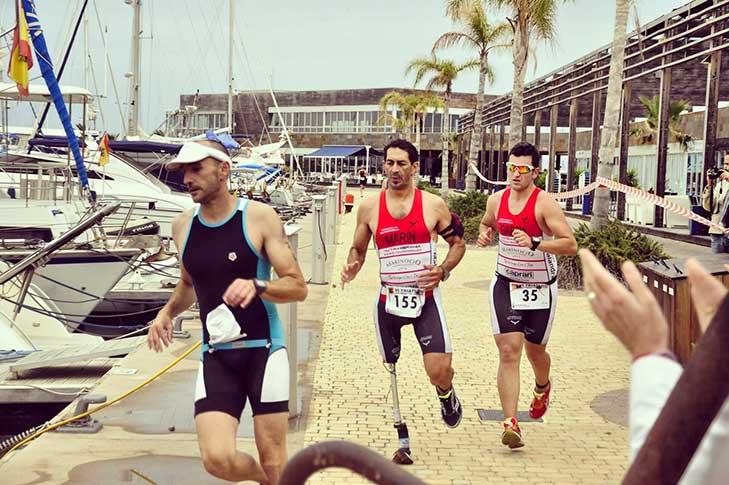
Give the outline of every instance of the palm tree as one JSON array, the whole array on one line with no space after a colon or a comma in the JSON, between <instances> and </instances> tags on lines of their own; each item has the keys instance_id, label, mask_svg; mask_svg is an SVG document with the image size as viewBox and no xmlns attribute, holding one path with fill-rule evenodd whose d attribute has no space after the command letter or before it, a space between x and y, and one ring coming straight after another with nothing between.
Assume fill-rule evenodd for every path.
<instances>
[{"instance_id":1,"label":"palm tree","mask_svg":"<svg viewBox=\"0 0 729 485\"><path fill-rule=\"evenodd\" d=\"M453 83L461 72L478 67L481 63L477 60L471 60L461 64L448 60L440 60L433 56L417 58L411 61L406 69L405 74L415 73L414 87L429 76L425 88L431 90L438 88L443 89L444 112L442 130L442 151L441 192L442 197L447 201L449 185L448 180L449 175L448 168L448 152L450 125L448 105Z\"/></svg>"},{"instance_id":2,"label":"palm tree","mask_svg":"<svg viewBox=\"0 0 729 485\"><path fill-rule=\"evenodd\" d=\"M380 116L377 122L379 124L390 124L393 129L401 133L406 140L410 141L410 136L414 130L416 135L414 144L419 153L420 149L421 124L424 116L429 108L433 107L437 109L443 107L443 101L432 93L402 95L402 93L395 91L390 91L383 96L379 101L380 109L384 114ZM400 118L389 113L392 106L396 107L396 112L400 112Z\"/></svg>"},{"instance_id":3,"label":"palm tree","mask_svg":"<svg viewBox=\"0 0 729 485\"><path fill-rule=\"evenodd\" d=\"M523 106L524 84L532 38L548 41L552 41L556 35L555 28L557 5L569 0L487 0L493 5L510 9L513 17L508 18L514 33L514 39L512 51L513 55L514 72L509 129L509 146L512 146L522 140Z\"/></svg>"},{"instance_id":4,"label":"palm tree","mask_svg":"<svg viewBox=\"0 0 729 485\"><path fill-rule=\"evenodd\" d=\"M657 129L659 116L660 104L660 98L656 95L649 99L645 97L640 97L640 102L646 109L647 113L647 117L642 126L632 129L630 134L642 138L641 142L645 143L651 140ZM670 101L669 106L669 131L679 143L683 151L688 151L693 140L692 136L680 130L681 113L687 111L691 108L690 103L686 100L678 100Z\"/></svg>"},{"instance_id":5,"label":"palm tree","mask_svg":"<svg viewBox=\"0 0 729 485\"><path fill-rule=\"evenodd\" d=\"M609 179L612 175L614 164L614 155L618 134L618 128L622 102L621 97L624 64L627 24L630 0L616 0L616 11L613 42L611 48L611 61L609 70L608 85L605 112L599 152L598 171L598 176ZM595 189L595 200L593 206L593 215L590 222L590 230L600 230L608 221L608 215L610 194L607 188L603 187Z\"/></svg>"},{"instance_id":6,"label":"palm tree","mask_svg":"<svg viewBox=\"0 0 729 485\"><path fill-rule=\"evenodd\" d=\"M422 95L412 95L417 97L417 101L415 105L415 122L416 132L415 145L419 153L420 152L421 132L421 127L429 108L435 108L434 112L445 107L442 99L430 92L427 92Z\"/></svg>"},{"instance_id":7,"label":"palm tree","mask_svg":"<svg viewBox=\"0 0 729 485\"><path fill-rule=\"evenodd\" d=\"M473 130L470 142L468 158L469 162L466 177L466 191L473 191L476 187L476 176L471 167L471 163L476 164L479 150L481 145L481 128L482 108L485 104L484 93L486 82L493 83L494 74L488 62L488 57L491 51L495 49L508 47L511 45L506 43L511 31L509 23L502 23L495 25L489 23L482 5L478 2L471 5L469 10L460 10L453 5L451 0L446 7L446 13L456 22L460 24L462 30L457 32L449 32L442 35L436 40L433 49L433 53L440 49L464 45L468 46L478 51L480 63L479 70L479 82L476 105L474 115Z\"/></svg>"},{"instance_id":8,"label":"palm tree","mask_svg":"<svg viewBox=\"0 0 729 485\"><path fill-rule=\"evenodd\" d=\"M556 37L555 24L557 5L571 0L484 0L482 1L499 8L507 8L511 13L511 17L507 17L513 32L513 43L512 52L513 56L514 72L509 129L509 147L521 141L524 85L528 58L531 52L531 42L533 38L550 41ZM449 8L456 12L468 11L481 0L447 0Z\"/></svg>"},{"instance_id":9,"label":"palm tree","mask_svg":"<svg viewBox=\"0 0 729 485\"><path fill-rule=\"evenodd\" d=\"M411 95L405 95L396 91L390 91L379 100L380 110L385 113L379 117L376 124L390 124L394 130L402 134L403 138L410 142L410 137L415 118L415 113L416 101ZM393 105L396 109L396 114L392 115L389 111Z\"/></svg>"}]
</instances>

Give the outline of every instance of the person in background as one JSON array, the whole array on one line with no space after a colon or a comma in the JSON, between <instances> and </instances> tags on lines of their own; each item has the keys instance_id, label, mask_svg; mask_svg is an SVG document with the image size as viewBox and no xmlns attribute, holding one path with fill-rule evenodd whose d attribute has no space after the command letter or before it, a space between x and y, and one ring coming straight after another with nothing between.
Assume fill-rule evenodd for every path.
<instances>
[{"instance_id":1,"label":"person in background","mask_svg":"<svg viewBox=\"0 0 729 485\"><path fill-rule=\"evenodd\" d=\"M718 170L713 167L708 170L706 179L707 183L702 195L702 207L711 214L711 221L720 225L722 208L729 192L729 153L724 158L723 168ZM729 239L718 229L710 226L709 231L711 239L711 248L713 253L725 253L729 252Z\"/></svg>"},{"instance_id":2,"label":"person in background","mask_svg":"<svg viewBox=\"0 0 729 485\"><path fill-rule=\"evenodd\" d=\"M364 191L367 185L367 173L364 167L360 167L358 173L359 178L360 194L361 199L364 195Z\"/></svg>"}]
</instances>

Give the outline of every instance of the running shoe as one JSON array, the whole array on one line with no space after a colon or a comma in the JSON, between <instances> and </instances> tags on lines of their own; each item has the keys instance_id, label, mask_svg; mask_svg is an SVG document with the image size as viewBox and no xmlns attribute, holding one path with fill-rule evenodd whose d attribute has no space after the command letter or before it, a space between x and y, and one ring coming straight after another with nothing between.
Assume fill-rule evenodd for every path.
<instances>
[{"instance_id":1,"label":"running shoe","mask_svg":"<svg viewBox=\"0 0 729 485\"><path fill-rule=\"evenodd\" d=\"M501 440L503 445L507 445L511 450L525 446L521 436L521 431L516 418L512 417L506 419L503 424L504 429Z\"/></svg>"},{"instance_id":2,"label":"running shoe","mask_svg":"<svg viewBox=\"0 0 729 485\"><path fill-rule=\"evenodd\" d=\"M450 390L441 396L436 386L436 389L440 403L442 419L446 426L452 429L457 427L461 421L463 412L461 403L459 399L456 395L452 385Z\"/></svg>"},{"instance_id":3,"label":"running shoe","mask_svg":"<svg viewBox=\"0 0 729 485\"><path fill-rule=\"evenodd\" d=\"M399 448L393 456L392 461L397 464L404 465L410 465L414 463L412 457L411 452L409 448Z\"/></svg>"},{"instance_id":4,"label":"running shoe","mask_svg":"<svg viewBox=\"0 0 729 485\"><path fill-rule=\"evenodd\" d=\"M541 418L547 411L549 403L549 399L551 388L551 380L544 391L539 392L535 386L533 393L534 397L529 410L530 415L534 420Z\"/></svg>"}]
</instances>

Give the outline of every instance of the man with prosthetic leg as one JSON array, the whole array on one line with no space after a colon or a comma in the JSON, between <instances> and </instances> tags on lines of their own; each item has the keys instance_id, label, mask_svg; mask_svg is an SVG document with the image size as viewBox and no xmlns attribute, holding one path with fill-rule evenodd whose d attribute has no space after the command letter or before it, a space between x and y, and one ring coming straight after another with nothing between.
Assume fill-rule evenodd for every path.
<instances>
[{"instance_id":1,"label":"man with prosthetic leg","mask_svg":"<svg viewBox=\"0 0 729 485\"><path fill-rule=\"evenodd\" d=\"M522 432L516 419L519 394L519 367L522 349L525 349L535 376L534 396L529 412L533 419L540 419L547 411L551 389L550 372L551 360L546 348L555 312L557 293L557 255L575 255L577 250L576 240L557 201L534 185L539 172L540 154L533 145L523 142L515 145L510 152L507 167L509 187L490 196L480 226L478 245L484 247L492 243L494 232L498 231L499 237L496 276L491 280L490 299L492 327L500 358L497 379L498 389L505 420L501 439L503 444L512 449L524 446Z\"/></svg>"},{"instance_id":2,"label":"man with prosthetic leg","mask_svg":"<svg viewBox=\"0 0 729 485\"><path fill-rule=\"evenodd\" d=\"M392 460L398 464L412 464L408 431L400 412L397 388L396 365L401 349L401 327L412 324L423 355L424 366L431 383L435 386L441 409L441 417L448 428L458 427L462 417L462 407L453 387L452 348L441 301L440 283L447 280L452 270L461 260L465 251L462 223L450 212L442 198L415 188L411 178L419 169L417 149L405 140L393 140L385 149L384 167L389 184L386 190L363 200L358 210L354 240L346 263L341 274L342 284L350 282L356 277L364 262L370 239L374 238L379 260L381 283L374 311L375 329L381 356L391 376L391 387L393 398L393 412L400 445ZM449 245L449 251L442 263L437 265L436 244L439 233Z\"/></svg>"}]
</instances>

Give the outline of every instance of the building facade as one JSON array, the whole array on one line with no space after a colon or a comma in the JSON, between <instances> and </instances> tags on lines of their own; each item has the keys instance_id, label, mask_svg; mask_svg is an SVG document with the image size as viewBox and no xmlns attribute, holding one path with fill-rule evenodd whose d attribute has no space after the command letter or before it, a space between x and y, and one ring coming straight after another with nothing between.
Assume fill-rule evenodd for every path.
<instances>
[{"instance_id":1,"label":"building facade","mask_svg":"<svg viewBox=\"0 0 729 485\"><path fill-rule=\"evenodd\" d=\"M284 152L287 161L295 153L305 173L317 172L333 165L325 160L306 157L326 145L366 146L380 151L391 139L400 137L416 141L415 128L408 132L398 131L388 119L402 117L396 106L389 106L386 113L380 109L380 99L393 90L405 95L428 93L424 90L391 88L360 89L315 91L274 91L276 104L270 92L264 91L237 94L233 99L234 133L246 136L253 145L278 141L284 129L288 132L294 148L285 147ZM226 94L198 94L180 96L180 109L169 117L165 133L170 136L193 136L208 130L226 127L228 99ZM420 142L421 175L440 174L440 157L442 145L443 110L430 107L422 120ZM452 93L449 105L449 132L457 133L459 116L475 109L476 94ZM340 160L338 171L351 172L366 164L371 175L380 169L381 159L365 160L355 157L355 159Z\"/></svg>"}]
</instances>

